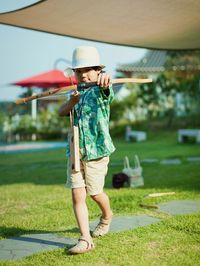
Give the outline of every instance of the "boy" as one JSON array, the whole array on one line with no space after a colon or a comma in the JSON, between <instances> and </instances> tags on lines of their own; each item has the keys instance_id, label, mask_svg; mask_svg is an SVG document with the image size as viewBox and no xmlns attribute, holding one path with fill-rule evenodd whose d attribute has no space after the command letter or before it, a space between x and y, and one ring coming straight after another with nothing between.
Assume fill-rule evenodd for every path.
<instances>
[{"instance_id":1,"label":"boy","mask_svg":"<svg viewBox=\"0 0 200 266\"><path fill-rule=\"evenodd\" d=\"M101 71L105 67L100 64L98 51L94 47L86 46L82 46L75 49L72 59L72 68L79 83L97 82L97 85L72 93L69 101L60 108L59 115L64 116L68 115L71 110L74 109L74 124L78 125L79 131L80 169L81 170L77 172L68 168L68 184L72 189L72 196L74 213L80 230L81 236L78 242L75 246L67 251L71 254L76 254L88 252L94 248L94 244L90 235L88 213L88 209L86 203L86 195L89 194L93 200L97 203L101 210L102 214L100 221L92 235L94 237L102 236L108 233L110 224L112 219L112 213L108 196L103 192L104 182L107 171L109 160L109 156L115 149L109 133L109 117L110 111L109 107L113 97L113 93L111 85L111 76Z\"/></svg>"}]
</instances>

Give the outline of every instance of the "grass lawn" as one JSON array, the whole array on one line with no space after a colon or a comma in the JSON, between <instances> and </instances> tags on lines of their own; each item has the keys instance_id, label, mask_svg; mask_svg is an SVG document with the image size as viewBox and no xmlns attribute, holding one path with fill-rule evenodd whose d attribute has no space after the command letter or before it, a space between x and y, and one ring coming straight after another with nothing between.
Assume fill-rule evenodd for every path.
<instances>
[{"instance_id":1,"label":"grass lawn","mask_svg":"<svg viewBox=\"0 0 200 266\"><path fill-rule=\"evenodd\" d=\"M141 143L127 143L119 139L113 140L117 149L111 157L111 163L105 185L105 190L110 198L113 211L115 215L144 214L163 219L159 223L140 228L119 233L113 233L99 239L95 239L96 249L92 252L77 256L68 256L63 249L40 253L17 261L0 262L0 265L89 265L99 266L126 265L200 265L200 213L185 215L172 216L150 209L140 208L139 203L153 204L178 199L200 200L200 164L187 162L187 157L200 156L200 145L192 143L188 144L177 144L175 133L164 133L151 134L148 141ZM72 210L70 190L65 188L66 157L64 148L57 150L5 155L0 155L0 212L1 216L0 225L1 239L24 234L53 232L66 237L78 238L79 234ZM128 155L131 162L135 153L142 159L151 158L166 159L179 158L183 162L179 165L163 165L159 163L143 163L145 186L137 189L124 188L119 190L111 189L112 175L121 171L124 156ZM100 213L98 208L88 196L87 202L90 214L90 220L96 219ZM176 191L175 195L147 199L144 195L155 192L167 192Z\"/></svg>"}]
</instances>

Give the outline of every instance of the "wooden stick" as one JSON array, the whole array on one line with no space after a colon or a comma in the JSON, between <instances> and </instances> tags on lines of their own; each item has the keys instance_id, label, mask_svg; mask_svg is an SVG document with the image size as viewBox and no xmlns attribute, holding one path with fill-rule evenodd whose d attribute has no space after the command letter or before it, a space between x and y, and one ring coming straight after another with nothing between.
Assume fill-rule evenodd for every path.
<instances>
[{"instance_id":1,"label":"wooden stick","mask_svg":"<svg viewBox=\"0 0 200 266\"><path fill-rule=\"evenodd\" d=\"M73 109L70 113L70 163L71 171L75 171L76 172L80 171L80 164L79 147L79 131L78 126L75 126L74 123L74 116L73 111L74 113Z\"/></svg>"},{"instance_id":2,"label":"wooden stick","mask_svg":"<svg viewBox=\"0 0 200 266\"><path fill-rule=\"evenodd\" d=\"M71 85L73 86L68 86L54 89L35 95L17 100L15 102L16 104L20 104L37 99L43 98L49 96L51 96L57 93L62 93L73 90L77 90L78 85ZM152 81L152 79L146 79L128 78L120 78L118 79L114 79L112 80L112 84L132 83L140 83L138 84L147 83L151 83ZM82 86L86 88L89 87L90 87L90 83L83 83ZM94 83L91 84L94 86Z\"/></svg>"},{"instance_id":3,"label":"wooden stick","mask_svg":"<svg viewBox=\"0 0 200 266\"><path fill-rule=\"evenodd\" d=\"M156 205L142 204L142 203L138 205L141 207L152 209L153 208L154 209L158 209L158 206Z\"/></svg>"},{"instance_id":4,"label":"wooden stick","mask_svg":"<svg viewBox=\"0 0 200 266\"><path fill-rule=\"evenodd\" d=\"M66 92L71 90L75 90L74 86L77 86L75 85L72 86L64 87L63 87L50 90L39 94L35 95L20 99L15 101L16 104L20 104L37 99L43 98L49 96L51 96L57 93L58 92Z\"/></svg>"},{"instance_id":5,"label":"wooden stick","mask_svg":"<svg viewBox=\"0 0 200 266\"><path fill-rule=\"evenodd\" d=\"M176 193L174 192L160 192L162 193L157 193L147 194L146 197L157 197L169 195L173 195Z\"/></svg>"},{"instance_id":6,"label":"wooden stick","mask_svg":"<svg viewBox=\"0 0 200 266\"><path fill-rule=\"evenodd\" d=\"M116 84L129 83L151 83L152 81L152 79L146 79L130 78L117 78L119 79L114 79L112 80L112 84Z\"/></svg>"}]
</instances>

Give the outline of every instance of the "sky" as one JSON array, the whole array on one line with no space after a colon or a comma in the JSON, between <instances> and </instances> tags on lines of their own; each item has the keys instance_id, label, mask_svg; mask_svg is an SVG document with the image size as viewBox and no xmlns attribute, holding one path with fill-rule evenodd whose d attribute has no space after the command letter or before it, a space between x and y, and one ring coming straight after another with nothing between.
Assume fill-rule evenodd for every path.
<instances>
[{"instance_id":1,"label":"sky","mask_svg":"<svg viewBox=\"0 0 200 266\"><path fill-rule=\"evenodd\" d=\"M116 73L115 71L117 64L130 63L140 60L146 52L146 49L140 48L129 47L107 44L67 37L41 32L3 25L0 25L0 101L15 101L24 90L20 87L16 86L11 86L10 84L16 81L33 76L37 75L55 68L62 70L70 66L70 63L73 51L77 46L86 45L95 46L99 51L101 60L101 64L106 65L106 71L114 77ZM24 0L12 0L14 1L6 0L0 0L0 13L9 11L26 6L38 1Z\"/></svg>"}]
</instances>

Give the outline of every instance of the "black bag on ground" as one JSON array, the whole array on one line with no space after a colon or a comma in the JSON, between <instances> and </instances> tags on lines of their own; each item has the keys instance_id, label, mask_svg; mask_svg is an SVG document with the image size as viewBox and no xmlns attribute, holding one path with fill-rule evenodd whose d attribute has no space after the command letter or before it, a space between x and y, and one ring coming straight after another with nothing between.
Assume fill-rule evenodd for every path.
<instances>
[{"instance_id":1,"label":"black bag on ground","mask_svg":"<svg viewBox=\"0 0 200 266\"><path fill-rule=\"evenodd\" d=\"M112 184L113 188L117 188L118 189L124 186L124 184L129 182L129 178L126 174L122 173L116 173L118 174L114 174L112 178Z\"/></svg>"}]
</instances>

